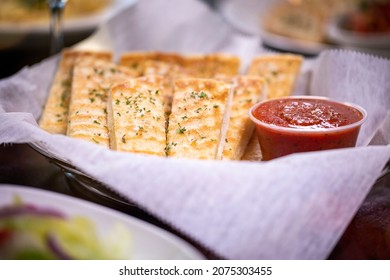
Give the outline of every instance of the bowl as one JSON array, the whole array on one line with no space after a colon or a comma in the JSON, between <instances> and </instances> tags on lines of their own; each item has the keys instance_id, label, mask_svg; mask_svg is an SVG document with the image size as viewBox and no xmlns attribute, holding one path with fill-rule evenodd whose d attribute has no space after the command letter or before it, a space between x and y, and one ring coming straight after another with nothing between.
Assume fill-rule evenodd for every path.
<instances>
[{"instance_id":1,"label":"bowl","mask_svg":"<svg viewBox=\"0 0 390 280\"><path fill-rule=\"evenodd\" d=\"M326 31L328 40L333 43L343 46L359 48L363 50L374 50L381 51L385 54L389 54L390 42L390 32L359 32L352 30L350 30L345 27L348 16L347 14L336 16L330 19Z\"/></svg>"},{"instance_id":2,"label":"bowl","mask_svg":"<svg viewBox=\"0 0 390 280\"><path fill-rule=\"evenodd\" d=\"M314 96L292 96L266 100L256 104L249 110L249 116L254 123L256 128L256 133L260 144L263 160L269 160L294 153L353 147L355 146L359 131L367 116L366 110L359 106L354 104L335 101L324 97Z\"/></svg>"}]
</instances>

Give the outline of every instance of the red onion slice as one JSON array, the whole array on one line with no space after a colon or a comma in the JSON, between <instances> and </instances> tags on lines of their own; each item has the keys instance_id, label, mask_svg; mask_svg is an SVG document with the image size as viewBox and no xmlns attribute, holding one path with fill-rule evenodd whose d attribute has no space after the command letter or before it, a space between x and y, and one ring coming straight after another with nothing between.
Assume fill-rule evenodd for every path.
<instances>
[{"instance_id":1,"label":"red onion slice","mask_svg":"<svg viewBox=\"0 0 390 280\"><path fill-rule=\"evenodd\" d=\"M48 233L46 238L47 244L52 253L59 259L62 260L72 260L73 258L62 248L57 239L55 235L51 233Z\"/></svg>"},{"instance_id":2,"label":"red onion slice","mask_svg":"<svg viewBox=\"0 0 390 280\"><path fill-rule=\"evenodd\" d=\"M53 217L62 219L66 219L66 216L64 214L52 209L44 208L39 208L35 206L31 205L19 205L17 206L13 205L11 206L7 206L0 208L0 219L4 219L8 218L21 216L26 215L32 215L46 217Z\"/></svg>"}]
</instances>

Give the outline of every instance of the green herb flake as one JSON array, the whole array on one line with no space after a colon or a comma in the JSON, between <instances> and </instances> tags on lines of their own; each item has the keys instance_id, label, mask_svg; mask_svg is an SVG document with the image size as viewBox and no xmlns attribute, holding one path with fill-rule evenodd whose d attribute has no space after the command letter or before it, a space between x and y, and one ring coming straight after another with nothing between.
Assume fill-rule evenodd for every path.
<instances>
[{"instance_id":1,"label":"green herb flake","mask_svg":"<svg viewBox=\"0 0 390 280\"><path fill-rule=\"evenodd\" d=\"M61 99L60 106L62 107L66 107L65 103L66 103L68 95L68 91L66 90L64 90L61 95Z\"/></svg>"},{"instance_id":2,"label":"green herb flake","mask_svg":"<svg viewBox=\"0 0 390 280\"><path fill-rule=\"evenodd\" d=\"M71 85L71 81L68 79L66 79L62 81L61 84L62 87L70 87Z\"/></svg>"},{"instance_id":3,"label":"green herb flake","mask_svg":"<svg viewBox=\"0 0 390 280\"><path fill-rule=\"evenodd\" d=\"M104 70L101 69L100 71L98 68L93 68L94 72L99 75L102 76L104 74Z\"/></svg>"},{"instance_id":4,"label":"green herb flake","mask_svg":"<svg viewBox=\"0 0 390 280\"><path fill-rule=\"evenodd\" d=\"M168 153L171 148L171 145L168 143L167 143L165 148L165 152L168 157Z\"/></svg>"},{"instance_id":5,"label":"green herb flake","mask_svg":"<svg viewBox=\"0 0 390 280\"><path fill-rule=\"evenodd\" d=\"M206 98L207 96L207 94L206 93L202 91L199 96L199 98Z\"/></svg>"},{"instance_id":6,"label":"green herb flake","mask_svg":"<svg viewBox=\"0 0 390 280\"><path fill-rule=\"evenodd\" d=\"M187 131L185 127L180 127L179 125L179 128L175 131L179 134L184 134L185 131Z\"/></svg>"}]
</instances>

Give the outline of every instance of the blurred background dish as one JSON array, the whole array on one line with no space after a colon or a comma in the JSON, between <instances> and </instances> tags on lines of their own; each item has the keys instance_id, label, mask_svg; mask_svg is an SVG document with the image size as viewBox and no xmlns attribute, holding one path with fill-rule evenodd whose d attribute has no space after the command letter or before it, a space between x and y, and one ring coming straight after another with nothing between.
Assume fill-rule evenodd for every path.
<instances>
[{"instance_id":1,"label":"blurred background dish","mask_svg":"<svg viewBox=\"0 0 390 280\"><path fill-rule=\"evenodd\" d=\"M240 31L246 34L261 36L263 45L266 47L274 48L278 50L300 53L307 55L316 55L327 48L331 47L323 38L322 26L320 13L312 13L311 10L316 11L310 4L307 8L303 6L308 5L305 0L300 1L274 0L221 0L218 5L218 8L225 19Z\"/></svg>"},{"instance_id":2,"label":"blurred background dish","mask_svg":"<svg viewBox=\"0 0 390 280\"><path fill-rule=\"evenodd\" d=\"M132 259L205 259L199 252L186 242L172 234L155 226L119 212L88 202L68 196L48 191L13 185L0 185L0 207L12 204L16 196L25 204L34 206L37 209L49 209L55 213L60 213L66 217L82 217L91 221L96 228L97 233L104 243L106 238L110 237L110 231L119 225L128 231L131 236L131 252L128 252Z\"/></svg>"},{"instance_id":3,"label":"blurred background dish","mask_svg":"<svg viewBox=\"0 0 390 280\"><path fill-rule=\"evenodd\" d=\"M0 12L0 22L2 25L16 28L38 30L41 28L45 30L48 23L48 5L46 0L1 0L2 8ZM63 18L67 20L73 20L92 16L97 14L111 5L114 0L97 0L93 1L87 0L70 0Z\"/></svg>"},{"instance_id":4,"label":"blurred background dish","mask_svg":"<svg viewBox=\"0 0 390 280\"><path fill-rule=\"evenodd\" d=\"M32 49L45 48L49 43L48 39L49 29L49 9L46 0L1 0L0 21L0 50L13 48L24 49ZM125 7L135 4L136 0L72 0L67 3L64 12L64 32L69 41L74 37L76 41L86 37L92 33L97 26Z\"/></svg>"},{"instance_id":5,"label":"blurred background dish","mask_svg":"<svg viewBox=\"0 0 390 280\"><path fill-rule=\"evenodd\" d=\"M263 45L279 50L299 53L307 55L316 55L323 50L336 47L351 47L343 41L329 38L329 25L333 23L335 18L341 15L348 14L367 6L366 2L389 2L389 0L271 0L219 0L216 6L226 21L245 34L261 36ZM356 46L358 50L370 52L371 44L369 43L364 45ZM379 11L375 10L372 12L375 16ZM381 52L385 56L389 52ZM389 16L386 9L386 15ZM371 37L366 39L371 40Z\"/></svg>"},{"instance_id":6,"label":"blurred background dish","mask_svg":"<svg viewBox=\"0 0 390 280\"><path fill-rule=\"evenodd\" d=\"M0 57L3 67L0 67L0 78L7 77L15 73L23 67L34 64L46 58L50 55L49 11L47 7L47 1L45 0L45 8L40 6L36 7L38 15L36 19L30 20L31 16L13 22L6 14L16 13L11 7L17 3L19 5L34 2L36 6L38 1L43 0L0 0ZM91 0L69 0L65 8L65 14L72 7L71 3L84 3L84 8L80 8L83 12L78 14L74 12L64 18L64 46L69 47L87 38L102 24L114 15L125 8L135 4L138 0L101 0L97 1ZM96 2L102 3L93 9L90 5ZM23 14L26 8L24 7L19 12ZM87 12L88 8L90 12Z\"/></svg>"},{"instance_id":7,"label":"blurred background dish","mask_svg":"<svg viewBox=\"0 0 390 280\"><path fill-rule=\"evenodd\" d=\"M345 13L334 17L329 22L327 34L329 40L336 43L348 46L352 46L365 48L389 50L390 48L390 0L364 1L362 0L356 8Z\"/></svg>"}]
</instances>

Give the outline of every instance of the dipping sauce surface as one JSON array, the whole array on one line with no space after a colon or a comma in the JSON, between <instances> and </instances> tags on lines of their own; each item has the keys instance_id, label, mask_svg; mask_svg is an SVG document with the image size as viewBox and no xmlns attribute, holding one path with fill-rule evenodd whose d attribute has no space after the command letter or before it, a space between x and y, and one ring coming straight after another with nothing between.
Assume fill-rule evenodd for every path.
<instances>
[{"instance_id":1,"label":"dipping sauce surface","mask_svg":"<svg viewBox=\"0 0 390 280\"><path fill-rule=\"evenodd\" d=\"M351 147L355 146L360 127L366 115L366 111L358 106L342 103L319 97L304 97L291 97L268 100L257 104L250 110L250 115L256 126L256 131L262 152L263 160L268 160L293 153Z\"/></svg>"},{"instance_id":2,"label":"dipping sauce surface","mask_svg":"<svg viewBox=\"0 0 390 280\"><path fill-rule=\"evenodd\" d=\"M348 125L357 122L363 118L363 114L355 108L338 103L325 99L286 98L284 99L280 99L273 102L265 102L253 111L253 115L258 119L266 123L284 127L304 129L333 128Z\"/></svg>"}]
</instances>

